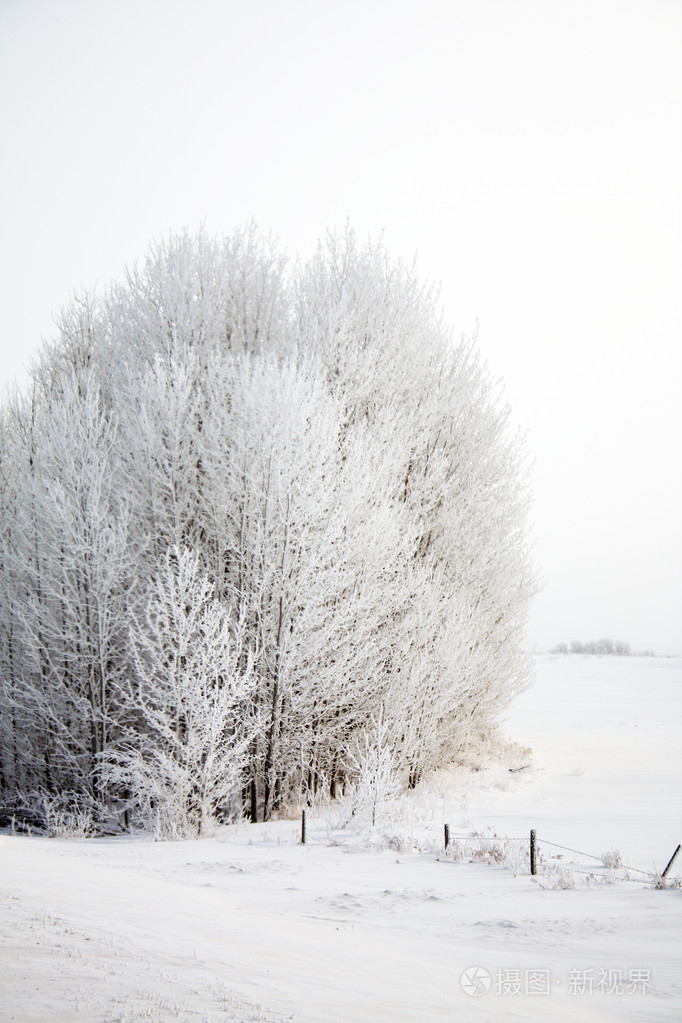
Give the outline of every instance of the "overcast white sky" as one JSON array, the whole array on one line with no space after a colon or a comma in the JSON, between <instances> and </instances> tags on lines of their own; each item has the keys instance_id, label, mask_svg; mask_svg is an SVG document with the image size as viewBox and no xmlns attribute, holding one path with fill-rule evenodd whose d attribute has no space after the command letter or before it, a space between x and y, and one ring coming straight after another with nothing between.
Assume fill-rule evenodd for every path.
<instances>
[{"instance_id":1,"label":"overcast white sky","mask_svg":"<svg viewBox=\"0 0 682 1023\"><path fill-rule=\"evenodd\" d=\"M360 235L382 231L391 254L417 259L422 276L442 283L442 306L458 334L480 328L480 346L495 375L503 377L516 421L526 429L534 464L536 559L546 584L535 608L527 640L540 650L570 639L619 638L663 654L682 652L682 8L678 0L167 0L0 0L0 383L25 379L24 363L42 338L53 334L53 316L75 289L105 285L170 229L204 225L212 233L227 233L252 216L263 230L272 229L291 254L308 254L323 231L350 221Z\"/></svg>"}]
</instances>

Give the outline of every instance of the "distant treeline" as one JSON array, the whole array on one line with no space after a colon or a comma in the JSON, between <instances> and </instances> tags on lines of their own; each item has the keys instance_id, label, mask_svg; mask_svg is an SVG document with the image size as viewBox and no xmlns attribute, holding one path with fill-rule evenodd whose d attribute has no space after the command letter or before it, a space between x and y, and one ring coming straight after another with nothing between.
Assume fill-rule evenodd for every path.
<instances>
[{"instance_id":1,"label":"distant treeline","mask_svg":"<svg viewBox=\"0 0 682 1023\"><path fill-rule=\"evenodd\" d=\"M560 643L549 652L556 654L584 654L618 656L655 656L654 650L632 651L629 643L620 640L600 639L585 642L574 640L569 644L565 643Z\"/></svg>"}]
</instances>

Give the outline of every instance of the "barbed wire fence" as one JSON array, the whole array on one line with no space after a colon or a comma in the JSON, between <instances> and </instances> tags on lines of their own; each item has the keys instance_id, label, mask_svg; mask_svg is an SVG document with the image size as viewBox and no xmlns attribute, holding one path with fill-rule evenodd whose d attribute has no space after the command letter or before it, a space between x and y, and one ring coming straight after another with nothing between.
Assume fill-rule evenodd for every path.
<instances>
[{"instance_id":1,"label":"barbed wire fence","mask_svg":"<svg viewBox=\"0 0 682 1023\"><path fill-rule=\"evenodd\" d=\"M518 847L516 862L526 846L531 877L538 875L538 867L546 871L553 868L565 870L592 880L605 879L611 874L621 880L641 884L644 878L657 887L667 887L666 880L681 847L679 843L662 873L632 866L624 860L622 854L617 849L598 855L561 844L544 838L540 839L535 829L531 829L529 837L500 836L495 833L486 835L474 832L465 837L451 837L450 825L444 824L444 847L446 851L460 843L462 852L478 843L478 851L482 854L473 858L488 858L502 861L505 857L505 851L511 842ZM560 854L553 854L547 859L543 854L545 847L559 850L579 859L567 859ZM604 872L597 873L584 862L586 860L600 864ZM668 882L679 884L679 879L675 878Z\"/></svg>"}]
</instances>

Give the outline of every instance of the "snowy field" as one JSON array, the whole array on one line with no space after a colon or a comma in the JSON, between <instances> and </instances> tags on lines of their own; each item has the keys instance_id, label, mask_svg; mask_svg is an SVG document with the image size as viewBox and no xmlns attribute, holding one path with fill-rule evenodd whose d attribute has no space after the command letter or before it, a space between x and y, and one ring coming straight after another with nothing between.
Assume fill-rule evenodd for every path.
<instances>
[{"instance_id":1,"label":"snowy field","mask_svg":"<svg viewBox=\"0 0 682 1023\"><path fill-rule=\"evenodd\" d=\"M444 773L407 798L375 832L339 831L341 813L333 808L308 821L308 843L300 845L300 821L230 827L208 841L168 843L127 839L69 840L0 835L0 1020L30 1023L164 1021L282 1021L308 1023L451 1023L458 1021L677 1021L682 1018L682 887L654 888L647 874L662 871L682 836L682 660L539 656L536 686L517 701L505 726L510 739L533 750L532 757ZM540 859L538 877L529 877L526 836L537 828ZM443 852L443 824L450 825L451 848ZM682 874L682 852L668 878ZM601 863L606 852L618 870Z\"/></svg>"}]
</instances>

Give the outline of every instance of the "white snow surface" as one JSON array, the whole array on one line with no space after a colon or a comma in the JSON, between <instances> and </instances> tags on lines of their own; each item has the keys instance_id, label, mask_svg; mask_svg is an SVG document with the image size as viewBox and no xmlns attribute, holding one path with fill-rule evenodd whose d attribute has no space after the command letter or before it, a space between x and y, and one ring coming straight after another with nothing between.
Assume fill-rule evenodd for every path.
<instances>
[{"instance_id":1,"label":"white snow surface","mask_svg":"<svg viewBox=\"0 0 682 1023\"><path fill-rule=\"evenodd\" d=\"M533 753L511 752L500 760L444 771L405 798L375 830L341 830L338 808L308 811L307 845L301 846L299 820L234 825L203 841L158 843L142 838L76 840L0 835L0 1020L36 1023L162 1021L284 1021L313 1023L452 1023L456 1021L672 1021L682 1019L681 925L682 887L654 888L647 872L661 872L682 837L681 791L682 659L539 656L536 685L517 700L504 726L510 738ZM527 851L529 828L538 830L540 864L537 878L529 875ZM608 851L631 869L609 870L599 859ZM443 851L443 824L450 826L451 848ZM682 874L681 852L667 880Z\"/></svg>"}]
</instances>

